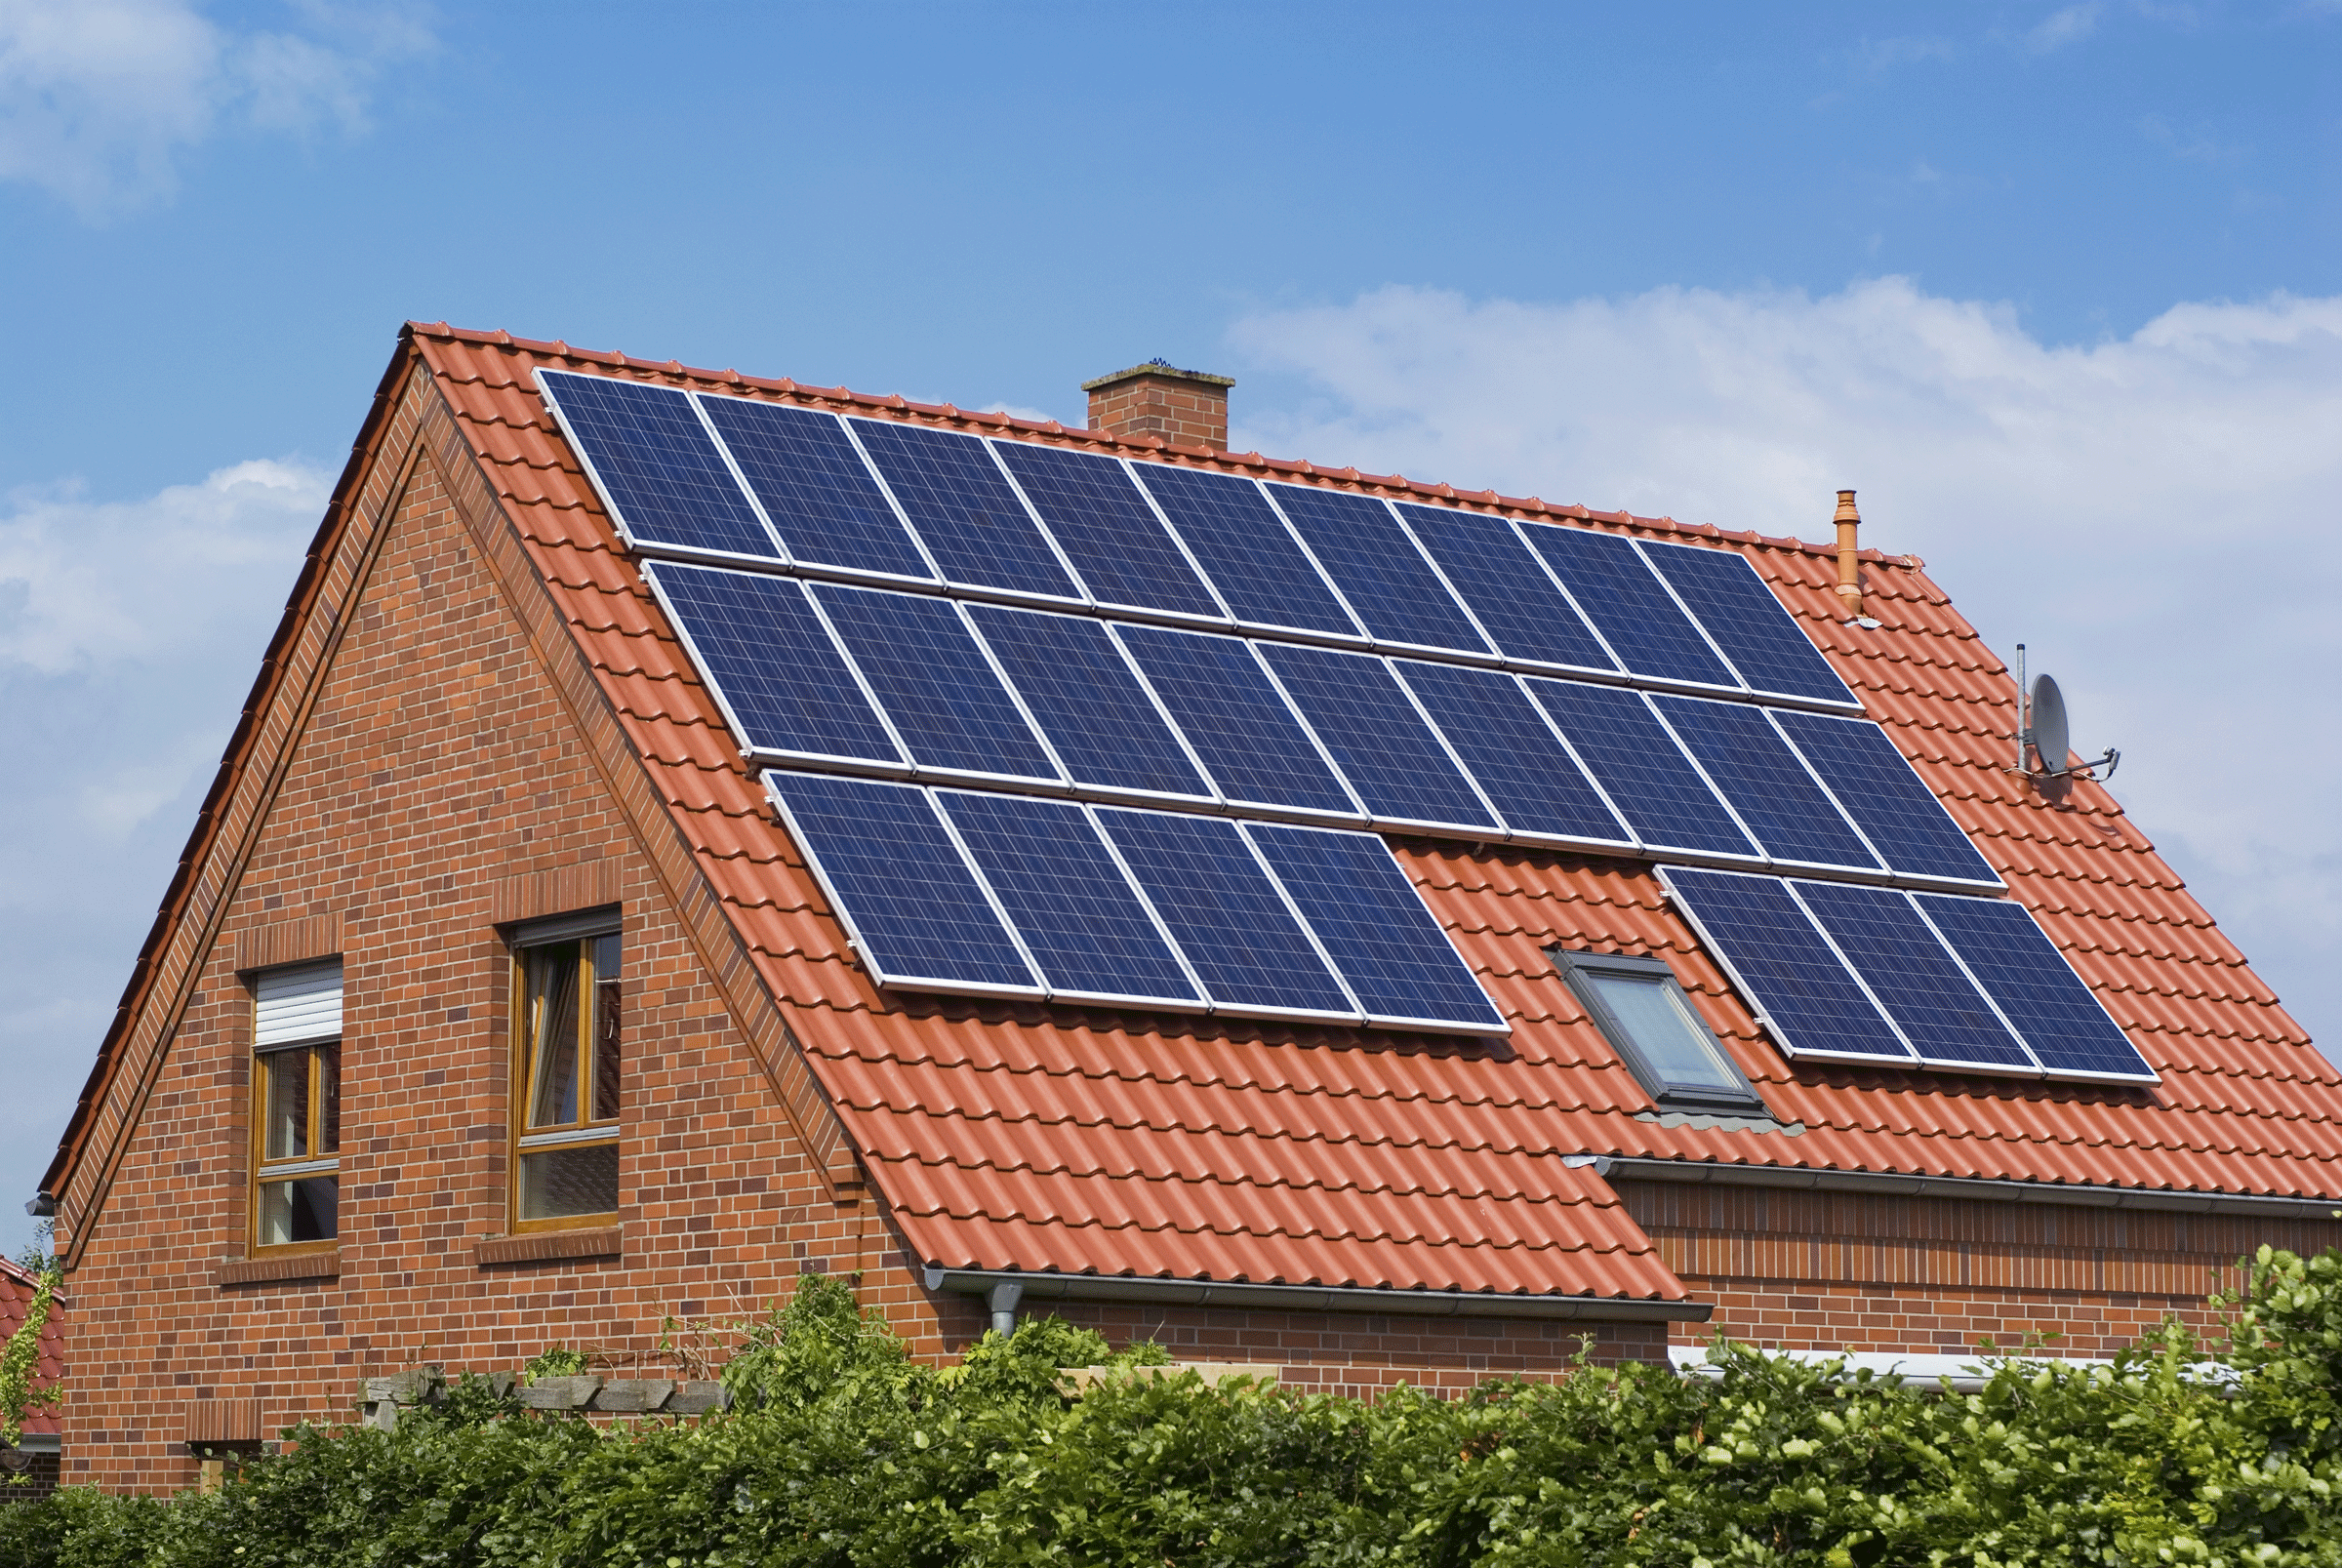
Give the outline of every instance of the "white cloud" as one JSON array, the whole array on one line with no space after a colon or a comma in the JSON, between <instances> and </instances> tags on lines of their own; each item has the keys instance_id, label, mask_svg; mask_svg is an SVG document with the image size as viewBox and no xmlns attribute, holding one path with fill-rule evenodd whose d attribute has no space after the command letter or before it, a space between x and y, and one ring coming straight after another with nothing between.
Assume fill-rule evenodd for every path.
<instances>
[{"instance_id":1,"label":"white cloud","mask_svg":"<svg viewBox=\"0 0 2342 1568\"><path fill-rule=\"evenodd\" d=\"M0 0L0 178L38 185L69 203L84 219L104 219L168 196L176 186L179 154L227 125L247 125L265 132L307 134L329 125L353 134L364 129L368 87L382 65L434 47L422 14L408 9L338 10L310 4L301 8L313 35L222 29L185 0Z\"/></svg>"},{"instance_id":2,"label":"white cloud","mask_svg":"<svg viewBox=\"0 0 2342 1568\"><path fill-rule=\"evenodd\" d=\"M2088 37L2094 32L2104 7L2096 0L2089 3L2071 5L2056 12L2026 33L2023 40L2025 47L2035 54L2046 54Z\"/></svg>"},{"instance_id":3,"label":"white cloud","mask_svg":"<svg viewBox=\"0 0 2342 1568\"><path fill-rule=\"evenodd\" d=\"M1232 341L1257 369L1303 375L1319 394L1308 411L1284 418L1239 407L1233 445L1323 462L1779 534L1825 538L1836 487L1860 488L1869 543L1918 554L1999 656L2021 639L2067 686L2080 749L2126 748L2116 790L2306 1022L2342 1037L2342 1003L2319 998L2342 937L2342 825L2330 780L2342 748L2342 298L2181 304L2125 339L2056 348L2032 338L2010 306L1941 299L1890 277L1829 296L1664 290L1625 299L1525 303L1393 287L1331 307L1262 312L1238 324Z\"/></svg>"}]
</instances>

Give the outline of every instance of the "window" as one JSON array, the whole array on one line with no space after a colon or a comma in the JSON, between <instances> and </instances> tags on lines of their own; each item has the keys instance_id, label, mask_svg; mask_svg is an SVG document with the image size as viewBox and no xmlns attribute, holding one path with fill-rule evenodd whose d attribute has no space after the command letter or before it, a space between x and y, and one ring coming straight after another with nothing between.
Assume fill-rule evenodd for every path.
<instances>
[{"instance_id":1,"label":"window","mask_svg":"<svg viewBox=\"0 0 2342 1568\"><path fill-rule=\"evenodd\" d=\"M514 1131L513 1229L549 1228L613 1218L619 1205L619 1122L622 1085L620 963L621 943L614 912L524 927L514 942Z\"/></svg>"},{"instance_id":2,"label":"window","mask_svg":"<svg viewBox=\"0 0 2342 1568\"><path fill-rule=\"evenodd\" d=\"M1655 958L1553 949L1551 953L1575 995L1648 1093L1662 1105L1764 1114L1763 1101L1696 1013L1666 962Z\"/></svg>"},{"instance_id":3,"label":"window","mask_svg":"<svg viewBox=\"0 0 2342 1568\"><path fill-rule=\"evenodd\" d=\"M255 1249L332 1246L338 1236L340 1041L343 1010L343 966L338 960L263 971L255 979L254 1185L252 1244Z\"/></svg>"}]
</instances>

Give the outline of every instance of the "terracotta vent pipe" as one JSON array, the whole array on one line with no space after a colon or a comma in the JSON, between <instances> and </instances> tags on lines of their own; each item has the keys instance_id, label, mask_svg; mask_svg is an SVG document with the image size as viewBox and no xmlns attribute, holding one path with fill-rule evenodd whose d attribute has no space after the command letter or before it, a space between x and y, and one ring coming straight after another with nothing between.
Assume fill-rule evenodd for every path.
<instances>
[{"instance_id":1,"label":"terracotta vent pipe","mask_svg":"<svg viewBox=\"0 0 2342 1568\"><path fill-rule=\"evenodd\" d=\"M1858 530L1861 522L1853 489L1837 491L1837 503L1835 518L1837 543L1838 577L1837 594L1846 609L1849 619L1861 619L1864 613L1858 557Z\"/></svg>"}]
</instances>

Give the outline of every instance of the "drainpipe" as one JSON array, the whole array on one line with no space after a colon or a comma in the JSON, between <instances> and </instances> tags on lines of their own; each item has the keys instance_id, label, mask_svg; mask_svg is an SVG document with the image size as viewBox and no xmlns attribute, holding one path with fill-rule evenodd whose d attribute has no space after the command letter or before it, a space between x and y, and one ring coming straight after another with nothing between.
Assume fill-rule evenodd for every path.
<instances>
[{"instance_id":1,"label":"drainpipe","mask_svg":"<svg viewBox=\"0 0 2342 1568\"><path fill-rule=\"evenodd\" d=\"M994 1285L989 1294L991 1330L1004 1338L1014 1334L1017 1324L1017 1312L1025 1288L1021 1281L1005 1280Z\"/></svg>"},{"instance_id":2,"label":"drainpipe","mask_svg":"<svg viewBox=\"0 0 2342 1568\"><path fill-rule=\"evenodd\" d=\"M1848 489L1838 491L1835 519L1837 533L1838 565L1838 584L1836 590L1846 610L1849 621L1863 618L1863 597L1860 582L1857 538L1860 518L1855 501L1856 491Z\"/></svg>"}]
</instances>

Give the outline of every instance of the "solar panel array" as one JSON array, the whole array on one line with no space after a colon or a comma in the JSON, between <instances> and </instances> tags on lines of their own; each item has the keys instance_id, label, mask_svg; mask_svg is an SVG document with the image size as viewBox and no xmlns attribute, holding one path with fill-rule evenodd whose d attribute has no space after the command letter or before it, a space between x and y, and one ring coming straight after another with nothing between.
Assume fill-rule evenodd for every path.
<instances>
[{"instance_id":1,"label":"solar panel array","mask_svg":"<svg viewBox=\"0 0 2342 1568\"><path fill-rule=\"evenodd\" d=\"M2159 1077L2024 907L2006 901L1665 865L1658 872L1673 898L1785 1053L1795 1058L2092 1081L2154 1083Z\"/></svg>"},{"instance_id":2,"label":"solar panel array","mask_svg":"<svg viewBox=\"0 0 2342 1568\"><path fill-rule=\"evenodd\" d=\"M1474 1032L1505 1026L1372 830L1404 831L1646 856L1792 1056L2144 1082L2155 1076L2021 907L1969 894L2002 888L1993 869L1743 555L1706 548L609 378L539 371L540 384L659 598L882 984L952 991Z\"/></svg>"}]
</instances>

